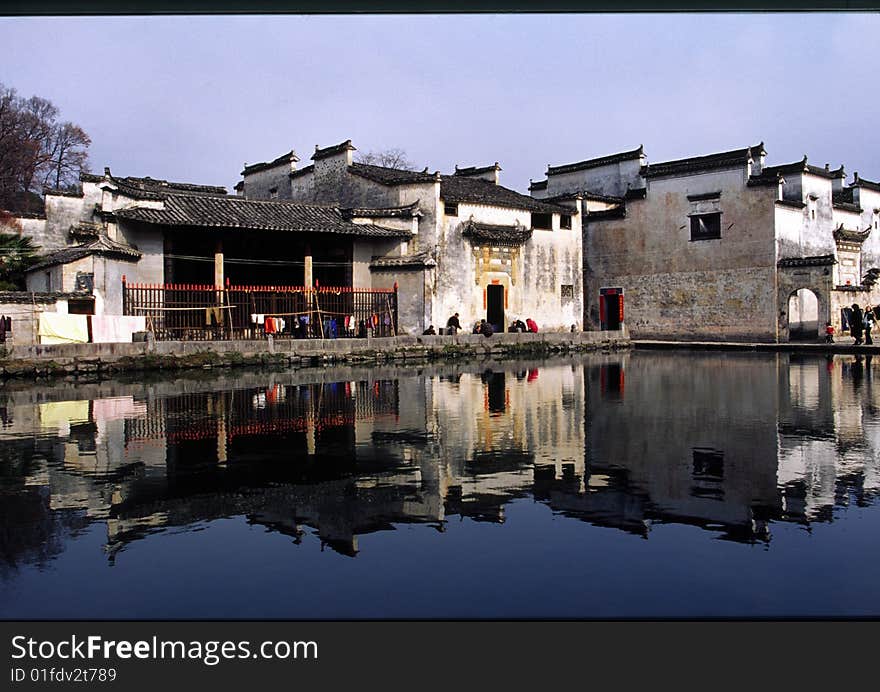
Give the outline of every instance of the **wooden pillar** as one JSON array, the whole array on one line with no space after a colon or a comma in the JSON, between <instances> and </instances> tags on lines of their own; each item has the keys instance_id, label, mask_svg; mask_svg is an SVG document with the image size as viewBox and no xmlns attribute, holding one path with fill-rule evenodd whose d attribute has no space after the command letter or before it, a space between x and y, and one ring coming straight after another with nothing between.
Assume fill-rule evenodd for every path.
<instances>
[{"instance_id":1,"label":"wooden pillar","mask_svg":"<svg viewBox=\"0 0 880 692\"><path fill-rule=\"evenodd\" d=\"M218 240L215 247L214 266L214 287L218 289L222 289L224 285L224 262L223 245L222 240Z\"/></svg>"},{"instance_id":2,"label":"wooden pillar","mask_svg":"<svg viewBox=\"0 0 880 692\"><path fill-rule=\"evenodd\" d=\"M313 261L311 249L309 245L306 244L304 260L304 286L311 288L313 285Z\"/></svg>"}]
</instances>

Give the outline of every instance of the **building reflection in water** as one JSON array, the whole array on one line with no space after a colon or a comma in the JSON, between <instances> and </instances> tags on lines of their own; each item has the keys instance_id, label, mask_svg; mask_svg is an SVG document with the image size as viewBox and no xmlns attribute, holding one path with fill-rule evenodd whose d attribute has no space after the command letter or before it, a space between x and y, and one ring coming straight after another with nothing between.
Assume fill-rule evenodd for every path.
<instances>
[{"instance_id":1,"label":"building reflection in water","mask_svg":"<svg viewBox=\"0 0 880 692\"><path fill-rule=\"evenodd\" d=\"M562 515L644 536L658 523L690 523L729 540L769 542L773 521L796 522L805 526L831 519L834 506L869 503L880 486L877 457L880 434L871 360L859 357L811 358L749 354L634 354L601 355L542 363L431 365L419 370L392 368L259 373L131 384L115 382L10 390L0 395L1 478L0 569L50 560L76 532L96 521L106 522L109 559L135 540L170 527L190 527L221 517L245 516L249 522L290 536L295 544L315 534L323 546L352 557L358 553L358 536L404 523L424 523L443 531L448 521L504 522L506 505L518 498L533 498Z\"/></svg>"}]
</instances>

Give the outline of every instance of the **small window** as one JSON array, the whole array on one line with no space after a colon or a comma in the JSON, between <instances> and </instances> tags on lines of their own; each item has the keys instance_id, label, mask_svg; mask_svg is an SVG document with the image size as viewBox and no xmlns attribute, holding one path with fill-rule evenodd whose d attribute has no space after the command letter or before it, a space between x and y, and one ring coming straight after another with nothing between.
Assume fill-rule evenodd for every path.
<instances>
[{"instance_id":1,"label":"small window","mask_svg":"<svg viewBox=\"0 0 880 692\"><path fill-rule=\"evenodd\" d=\"M270 199L274 199L278 198L278 190L277 186L269 189L269 195Z\"/></svg>"},{"instance_id":2,"label":"small window","mask_svg":"<svg viewBox=\"0 0 880 692\"><path fill-rule=\"evenodd\" d=\"M454 203L444 203L444 215L456 217L458 216L458 204Z\"/></svg>"},{"instance_id":3,"label":"small window","mask_svg":"<svg viewBox=\"0 0 880 692\"><path fill-rule=\"evenodd\" d=\"M572 229L572 219L571 215L565 214L560 215L560 227L564 229Z\"/></svg>"},{"instance_id":4,"label":"small window","mask_svg":"<svg viewBox=\"0 0 880 692\"><path fill-rule=\"evenodd\" d=\"M814 220L815 220L816 216L816 211L815 209L811 209L810 211L811 219Z\"/></svg>"},{"instance_id":5,"label":"small window","mask_svg":"<svg viewBox=\"0 0 880 692\"><path fill-rule=\"evenodd\" d=\"M563 304L564 303L574 300L574 286L569 284L562 284L560 287L560 293Z\"/></svg>"},{"instance_id":6,"label":"small window","mask_svg":"<svg viewBox=\"0 0 880 692\"><path fill-rule=\"evenodd\" d=\"M552 230L552 214L544 213L531 213L531 224L533 229Z\"/></svg>"},{"instance_id":7,"label":"small window","mask_svg":"<svg viewBox=\"0 0 880 692\"><path fill-rule=\"evenodd\" d=\"M710 214L694 215L690 217L691 223L691 240L694 241L721 238L721 213L714 213Z\"/></svg>"},{"instance_id":8,"label":"small window","mask_svg":"<svg viewBox=\"0 0 880 692\"><path fill-rule=\"evenodd\" d=\"M45 278L46 292L52 292L52 285L51 272L45 272Z\"/></svg>"}]
</instances>

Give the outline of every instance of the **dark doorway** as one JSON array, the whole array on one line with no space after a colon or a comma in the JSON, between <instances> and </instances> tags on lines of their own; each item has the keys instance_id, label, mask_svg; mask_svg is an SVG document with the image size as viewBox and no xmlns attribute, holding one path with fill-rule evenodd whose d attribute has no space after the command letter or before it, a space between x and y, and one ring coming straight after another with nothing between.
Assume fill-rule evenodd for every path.
<instances>
[{"instance_id":1,"label":"dark doorway","mask_svg":"<svg viewBox=\"0 0 880 692\"><path fill-rule=\"evenodd\" d=\"M602 288L600 291L599 303L600 313L600 329L618 331L623 321L623 290L619 288Z\"/></svg>"},{"instance_id":2,"label":"dark doorway","mask_svg":"<svg viewBox=\"0 0 880 692\"><path fill-rule=\"evenodd\" d=\"M486 321L491 324L496 332L504 332L504 286L495 284L487 286L487 314Z\"/></svg>"},{"instance_id":3,"label":"dark doorway","mask_svg":"<svg viewBox=\"0 0 880 692\"><path fill-rule=\"evenodd\" d=\"M487 402L488 410L492 413L503 413L506 408L506 401L507 397L505 377L505 373L488 370L481 376L482 381L487 385Z\"/></svg>"}]
</instances>

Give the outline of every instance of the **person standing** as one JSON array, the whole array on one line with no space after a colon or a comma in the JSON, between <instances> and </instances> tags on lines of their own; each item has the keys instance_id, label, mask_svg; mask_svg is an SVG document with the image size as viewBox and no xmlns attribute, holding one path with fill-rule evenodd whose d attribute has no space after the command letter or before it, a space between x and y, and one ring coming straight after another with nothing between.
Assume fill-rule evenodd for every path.
<instances>
[{"instance_id":1,"label":"person standing","mask_svg":"<svg viewBox=\"0 0 880 692\"><path fill-rule=\"evenodd\" d=\"M851 307L852 307L850 319L850 333L855 339L855 345L861 345L864 325L863 324L863 317L861 309L855 302Z\"/></svg>"},{"instance_id":2,"label":"person standing","mask_svg":"<svg viewBox=\"0 0 880 692\"><path fill-rule=\"evenodd\" d=\"M446 327L446 333L454 335L461 329L461 325L459 319L459 313L457 312L448 319Z\"/></svg>"},{"instance_id":3,"label":"person standing","mask_svg":"<svg viewBox=\"0 0 880 692\"><path fill-rule=\"evenodd\" d=\"M872 308L869 304L864 310L863 321L865 340L865 345L872 345L873 343L871 332L875 324L875 315Z\"/></svg>"}]
</instances>

